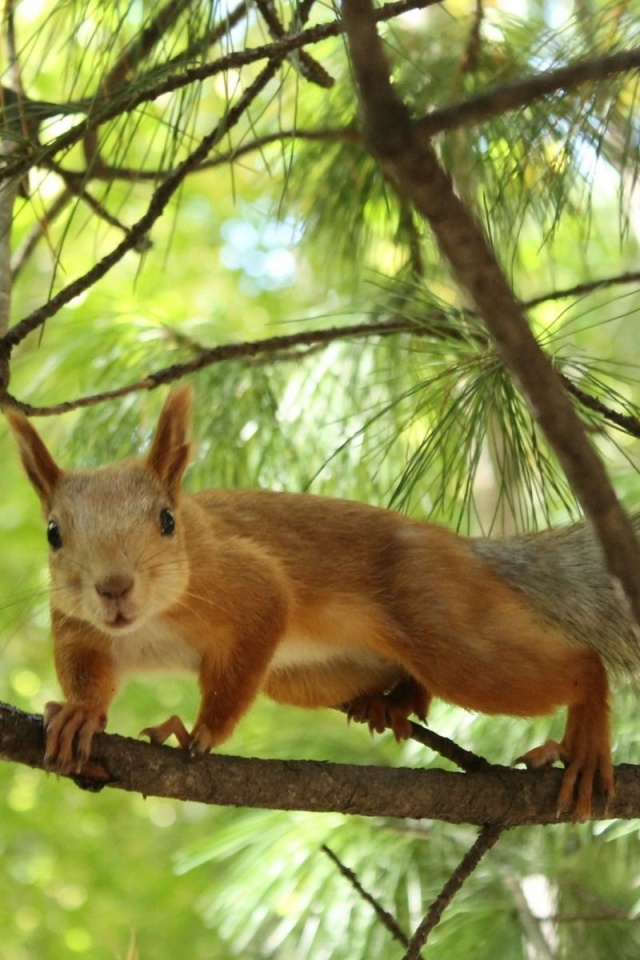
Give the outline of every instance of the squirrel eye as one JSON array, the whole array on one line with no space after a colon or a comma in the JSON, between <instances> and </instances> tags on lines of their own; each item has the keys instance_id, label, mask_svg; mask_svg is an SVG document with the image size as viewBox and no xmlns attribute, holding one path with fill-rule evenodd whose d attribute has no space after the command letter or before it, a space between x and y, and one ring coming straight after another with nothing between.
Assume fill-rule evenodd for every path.
<instances>
[{"instance_id":1,"label":"squirrel eye","mask_svg":"<svg viewBox=\"0 0 640 960\"><path fill-rule=\"evenodd\" d=\"M168 536L174 533L175 529L175 519L171 509L165 508L160 511L160 532L162 536Z\"/></svg>"},{"instance_id":2,"label":"squirrel eye","mask_svg":"<svg viewBox=\"0 0 640 960\"><path fill-rule=\"evenodd\" d=\"M47 531L47 538L50 545L55 551L62 547L62 536L58 524L52 520L48 522Z\"/></svg>"}]
</instances>

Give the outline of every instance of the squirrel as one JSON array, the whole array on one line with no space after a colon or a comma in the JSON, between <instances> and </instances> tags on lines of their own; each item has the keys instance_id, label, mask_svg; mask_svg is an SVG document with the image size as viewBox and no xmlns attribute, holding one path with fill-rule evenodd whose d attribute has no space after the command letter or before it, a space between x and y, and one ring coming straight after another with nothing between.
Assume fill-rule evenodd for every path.
<instances>
[{"instance_id":1,"label":"squirrel","mask_svg":"<svg viewBox=\"0 0 640 960\"><path fill-rule=\"evenodd\" d=\"M260 691L279 703L311 708L339 706L377 732L389 725L399 740L411 733L410 714L425 720L433 696L479 713L534 717L567 706L568 718L562 742L550 740L517 759L532 769L559 761L565 764L557 810L587 820L596 791L608 802L615 792L610 742L608 673L636 674L640 665L638 630L606 565L602 551L588 524L499 539L467 538L440 526L379 507L316 495L241 489L185 492L181 482L192 453L189 437L192 391L183 385L168 393L147 456L91 469L65 470L58 465L26 416L9 408L5 412L29 479L41 501L47 526L55 666L65 700L45 707L45 766L62 773L77 773L88 760L94 735L105 729L109 707L124 676L131 671L186 670L198 675L202 701L190 733L177 716L141 732L159 744L174 734L183 748L204 753L226 741Z\"/></svg>"}]
</instances>

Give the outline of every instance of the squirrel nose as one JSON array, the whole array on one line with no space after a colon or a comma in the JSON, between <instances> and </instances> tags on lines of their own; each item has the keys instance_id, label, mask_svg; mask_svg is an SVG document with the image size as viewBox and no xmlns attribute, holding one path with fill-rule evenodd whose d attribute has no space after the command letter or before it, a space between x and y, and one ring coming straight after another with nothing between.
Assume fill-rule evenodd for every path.
<instances>
[{"instance_id":1,"label":"squirrel nose","mask_svg":"<svg viewBox=\"0 0 640 960\"><path fill-rule=\"evenodd\" d=\"M131 592L133 585L133 577L129 574L114 574L95 582L95 589L99 596L110 599L123 599Z\"/></svg>"}]
</instances>

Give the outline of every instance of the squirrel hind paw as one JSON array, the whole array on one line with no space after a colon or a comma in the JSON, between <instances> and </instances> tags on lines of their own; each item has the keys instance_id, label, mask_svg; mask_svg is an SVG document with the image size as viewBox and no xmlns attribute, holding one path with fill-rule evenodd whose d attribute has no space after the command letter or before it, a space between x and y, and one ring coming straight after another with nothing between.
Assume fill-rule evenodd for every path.
<instances>
[{"instance_id":1,"label":"squirrel hind paw","mask_svg":"<svg viewBox=\"0 0 640 960\"><path fill-rule=\"evenodd\" d=\"M553 740L549 740L540 746L530 750L514 760L512 765L522 764L526 765L528 769L539 769L545 766L550 766L557 762L568 763L568 757L562 744Z\"/></svg>"},{"instance_id":2,"label":"squirrel hind paw","mask_svg":"<svg viewBox=\"0 0 640 960\"><path fill-rule=\"evenodd\" d=\"M592 801L596 793L604 799L604 809L605 813L615 793L613 768L608 748L586 752L576 751L573 756L571 751L562 743L551 740L515 759L514 764L523 763L530 769L539 769L559 761L566 766L557 803L557 816L565 815L573 809L574 816L577 821L586 821L592 818Z\"/></svg>"},{"instance_id":3,"label":"squirrel hind paw","mask_svg":"<svg viewBox=\"0 0 640 960\"><path fill-rule=\"evenodd\" d=\"M387 727L391 729L397 742L410 738L412 734L412 726L409 716L414 714L424 721L429 707L430 698L424 687L412 678L408 677L398 682L388 693L365 694L358 696L344 705L349 720L368 724L371 733L382 733Z\"/></svg>"}]
</instances>

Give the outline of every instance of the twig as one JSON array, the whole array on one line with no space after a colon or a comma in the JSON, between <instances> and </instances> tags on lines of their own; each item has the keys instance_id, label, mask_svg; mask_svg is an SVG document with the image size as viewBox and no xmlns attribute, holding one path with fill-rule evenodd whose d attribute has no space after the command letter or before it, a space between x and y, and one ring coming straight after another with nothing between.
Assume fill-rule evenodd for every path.
<instances>
[{"instance_id":1,"label":"twig","mask_svg":"<svg viewBox=\"0 0 640 960\"><path fill-rule=\"evenodd\" d=\"M628 434L640 439L640 419L636 416L629 414L622 414L613 410L596 398L592 396L572 382L566 375L560 374L561 380L567 392L574 396L582 406L600 415L605 419L614 424Z\"/></svg>"},{"instance_id":2,"label":"twig","mask_svg":"<svg viewBox=\"0 0 640 960\"><path fill-rule=\"evenodd\" d=\"M260 362L287 362L305 357L337 341L352 339L384 338L395 335L410 334L415 337L429 337L441 339L452 337L460 340L460 333L437 310L433 316L420 322L403 318L311 331L207 348L192 341L190 345L197 354L195 358L154 372L141 380L118 388L48 406L38 406L21 401L5 392L4 402L31 416L50 416L97 405L137 392L150 390L216 364L241 359ZM565 389L574 396L582 406L601 416L632 436L640 437L640 418L614 410L573 383L567 375L559 374ZM559 291L536 299L536 303L544 300L572 295L572 291ZM478 346L486 348L489 343L478 335ZM626 282L621 278L611 278L610 282ZM173 332L175 340L182 335ZM3 343L0 337L0 352Z\"/></svg>"},{"instance_id":3,"label":"twig","mask_svg":"<svg viewBox=\"0 0 640 960\"><path fill-rule=\"evenodd\" d=\"M640 271L631 271L607 277L576 284L570 287L547 292L522 303L525 308L530 309L543 303L554 300L580 297L593 292L613 286L631 283L640 283Z\"/></svg>"},{"instance_id":4,"label":"twig","mask_svg":"<svg viewBox=\"0 0 640 960\"><path fill-rule=\"evenodd\" d=\"M498 825L484 826L473 845L465 855L458 866L444 886L441 892L431 905L427 913L413 935L403 960L419 960L419 951L426 942L431 932L439 922L444 911L467 879L476 868L482 858L495 844L503 832L505 827Z\"/></svg>"},{"instance_id":5,"label":"twig","mask_svg":"<svg viewBox=\"0 0 640 960\"><path fill-rule=\"evenodd\" d=\"M412 730L411 738L435 751L444 758L449 760L465 772L472 772L496 768L486 758L460 747L455 741L436 733L429 728L410 720Z\"/></svg>"},{"instance_id":6,"label":"twig","mask_svg":"<svg viewBox=\"0 0 640 960\"><path fill-rule=\"evenodd\" d=\"M342 862L336 854L324 843L320 848L332 861L363 900L371 906L381 923L391 934L393 938L407 948L410 942L408 938L391 913L385 909L379 901L363 887L356 874Z\"/></svg>"},{"instance_id":7,"label":"twig","mask_svg":"<svg viewBox=\"0 0 640 960\"><path fill-rule=\"evenodd\" d=\"M197 168L198 172L211 169L229 163L235 162L242 157L253 152L260 152L268 145L288 140L306 140L326 142L337 141L358 145L361 141L360 133L352 125L338 128L312 129L293 129L281 130L257 137L246 144L236 145L212 158L203 161ZM103 169L87 171L79 170L68 170L69 175L84 178L133 181L139 182L156 181L168 173L171 169L139 169L121 166L109 166ZM53 168L53 164L47 160L47 167Z\"/></svg>"},{"instance_id":8,"label":"twig","mask_svg":"<svg viewBox=\"0 0 640 960\"><path fill-rule=\"evenodd\" d=\"M335 84L334 78L302 48L291 54L288 58L303 77L309 81L321 87L328 89ZM274 40L284 38L287 34L278 16L273 0L255 0L256 5Z\"/></svg>"},{"instance_id":9,"label":"twig","mask_svg":"<svg viewBox=\"0 0 640 960\"><path fill-rule=\"evenodd\" d=\"M483 6L483 0L475 0L475 9L471 28L467 42L461 66L461 73L468 73L473 72L478 68L482 39L481 30L485 12Z\"/></svg>"},{"instance_id":10,"label":"twig","mask_svg":"<svg viewBox=\"0 0 640 960\"><path fill-rule=\"evenodd\" d=\"M302 347L333 342L337 339L358 338L387 335L421 328L413 322L404 320L392 320L387 322L359 324L340 328L332 328L273 337L263 340L219 345L203 352L193 359L151 373L141 380L128 385L74 401L46 407L38 407L18 401L9 394L6 398L11 405L32 416L46 416L94 405L128 395L133 392L146 391L171 382L215 363L226 361L252 358L260 355L271 354L289 350L293 347ZM4 341L0 338L0 352Z\"/></svg>"},{"instance_id":11,"label":"twig","mask_svg":"<svg viewBox=\"0 0 640 960\"><path fill-rule=\"evenodd\" d=\"M11 246L11 234L15 201L21 186L20 176L0 184L0 337L6 334L9 327L12 297ZM19 107L21 92L20 78L15 39L13 0L8 0L5 6L4 19L6 26L6 40L10 74L14 83L16 101ZM8 386L10 375L9 357L5 354L0 354L0 393L4 392ZM7 137L0 137L0 156L8 156L13 153L16 147L15 141ZM3 90L0 96L0 104L4 101ZM22 117L20 117L20 128L22 128Z\"/></svg>"}]
</instances>

